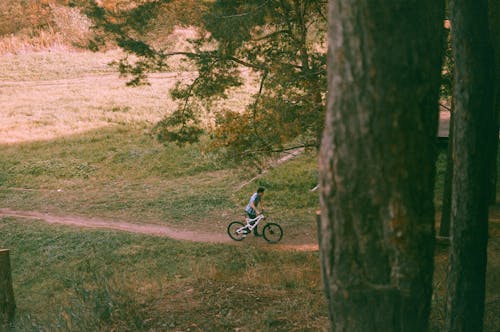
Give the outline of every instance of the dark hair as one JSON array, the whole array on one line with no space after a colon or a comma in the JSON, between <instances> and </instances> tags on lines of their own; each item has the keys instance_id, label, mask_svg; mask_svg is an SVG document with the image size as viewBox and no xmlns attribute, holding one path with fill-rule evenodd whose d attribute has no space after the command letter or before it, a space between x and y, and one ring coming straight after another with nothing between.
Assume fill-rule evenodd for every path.
<instances>
[{"instance_id":1,"label":"dark hair","mask_svg":"<svg viewBox=\"0 0 500 332\"><path fill-rule=\"evenodd\" d=\"M257 191L257 193L263 193L265 190L265 188L263 187L259 187Z\"/></svg>"}]
</instances>

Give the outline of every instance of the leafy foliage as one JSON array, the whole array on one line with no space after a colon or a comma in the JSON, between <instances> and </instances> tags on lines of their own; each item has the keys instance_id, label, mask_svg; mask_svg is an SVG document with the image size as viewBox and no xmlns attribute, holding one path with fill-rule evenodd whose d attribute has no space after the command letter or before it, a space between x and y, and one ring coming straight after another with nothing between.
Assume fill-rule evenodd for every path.
<instances>
[{"instance_id":1,"label":"leafy foliage","mask_svg":"<svg viewBox=\"0 0 500 332\"><path fill-rule=\"evenodd\" d=\"M205 9L200 20L193 20L194 16L181 24L196 25L200 30L200 37L191 41L192 51L167 51L146 41L144 35L164 18L157 13L166 13L165 9L183 2L151 1L119 14L109 12L94 3L88 13L101 28L114 35L119 46L139 59L135 61L121 59L119 68L122 74L134 77L129 84L142 84L146 78L146 72L166 70L166 59L179 55L196 67L198 76L191 81L177 84L170 95L178 101L178 109L156 125L159 139L181 143L197 141L203 131L208 130L213 140L213 146L223 146L248 156L257 151L262 152L285 148L288 143L299 140L303 146L317 146L322 128L326 86L326 42L324 38L326 29L326 1L314 0L257 0L249 1L219 0L200 2L198 9ZM230 111L214 106L216 101L228 98L229 92L245 83L248 77L254 78L259 89L245 109ZM200 118L214 112L215 121L207 128L200 125Z\"/></svg>"}]
</instances>

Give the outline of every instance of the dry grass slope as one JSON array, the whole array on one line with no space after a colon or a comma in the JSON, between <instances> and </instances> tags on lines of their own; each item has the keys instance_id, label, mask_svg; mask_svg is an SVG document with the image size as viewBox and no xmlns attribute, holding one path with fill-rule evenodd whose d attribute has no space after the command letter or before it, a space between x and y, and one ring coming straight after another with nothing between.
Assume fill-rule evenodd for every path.
<instances>
[{"instance_id":1,"label":"dry grass slope","mask_svg":"<svg viewBox=\"0 0 500 332\"><path fill-rule=\"evenodd\" d=\"M53 49L66 49L85 48L92 34L90 29L91 25L90 20L77 9L62 4L58 4L58 1L39 0L23 1L13 0L15 1L2 1L0 4L0 54L12 53L12 54Z\"/></svg>"},{"instance_id":2,"label":"dry grass slope","mask_svg":"<svg viewBox=\"0 0 500 332\"><path fill-rule=\"evenodd\" d=\"M124 55L118 51L109 51L104 53L54 51L45 51L25 54L11 54L0 56L0 103L2 107L0 114L0 143L10 143L50 139L115 125L144 125L151 126L175 109L177 105L169 96L168 92L178 80L189 81L195 77L195 73L190 71L173 72L150 74L149 79L150 84L137 87L126 87L127 78L120 78L115 69L108 65ZM251 75L247 75L247 84L241 88L232 92L233 97L219 103L220 107L242 110L255 86L252 82ZM211 117L207 115L206 119L207 123L211 121Z\"/></svg>"}]
</instances>

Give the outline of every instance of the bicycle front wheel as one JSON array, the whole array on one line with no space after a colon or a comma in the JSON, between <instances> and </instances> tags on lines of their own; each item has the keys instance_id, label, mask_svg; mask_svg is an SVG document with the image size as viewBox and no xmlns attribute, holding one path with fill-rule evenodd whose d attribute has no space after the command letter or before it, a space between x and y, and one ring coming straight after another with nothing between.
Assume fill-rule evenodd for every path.
<instances>
[{"instance_id":1,"label":"bicycle front wheel","mask_svg":"<svg viewBox=\"0 0 500 332\"><path fill-rule=\"evenodd\" d=\"M264 239L270 243L276 243L278 242L282 239L283 233L281 226L275 223L267 223L264 227L262 232Z\"/></svg>"},{"instance_id":2,"label":"bicycle front wheel","mask_svg":"<svg viewBox=\"0 0 500 332\"><path fill-rule=\"evenodd\" d=\"M244 226L245 226L242 222L234 221L229 224L227 228L227 232L231 239L235 240L236 241L241 241L245 238L248 231Z\"/></svg>"}]
</instances>

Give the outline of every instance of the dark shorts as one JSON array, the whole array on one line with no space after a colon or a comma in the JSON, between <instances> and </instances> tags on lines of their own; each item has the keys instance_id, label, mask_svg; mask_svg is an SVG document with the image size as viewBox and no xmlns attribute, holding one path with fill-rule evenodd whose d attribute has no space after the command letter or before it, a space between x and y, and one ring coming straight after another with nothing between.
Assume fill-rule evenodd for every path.
<instances>
[{"instance_id":1,"label":"dark shorts","mask_svg":"<svg viewBox=\"0 0 500 332\"><path fill-rule=\"evenodd\" d=\"M245 211L247 215L250 219L254 219L258 216L256 214L247 212ZM255 236L259 236L257 227L255 227L253 231ZM253 223L252 224L253 226Z\"/></svg>"}]
</instances>

